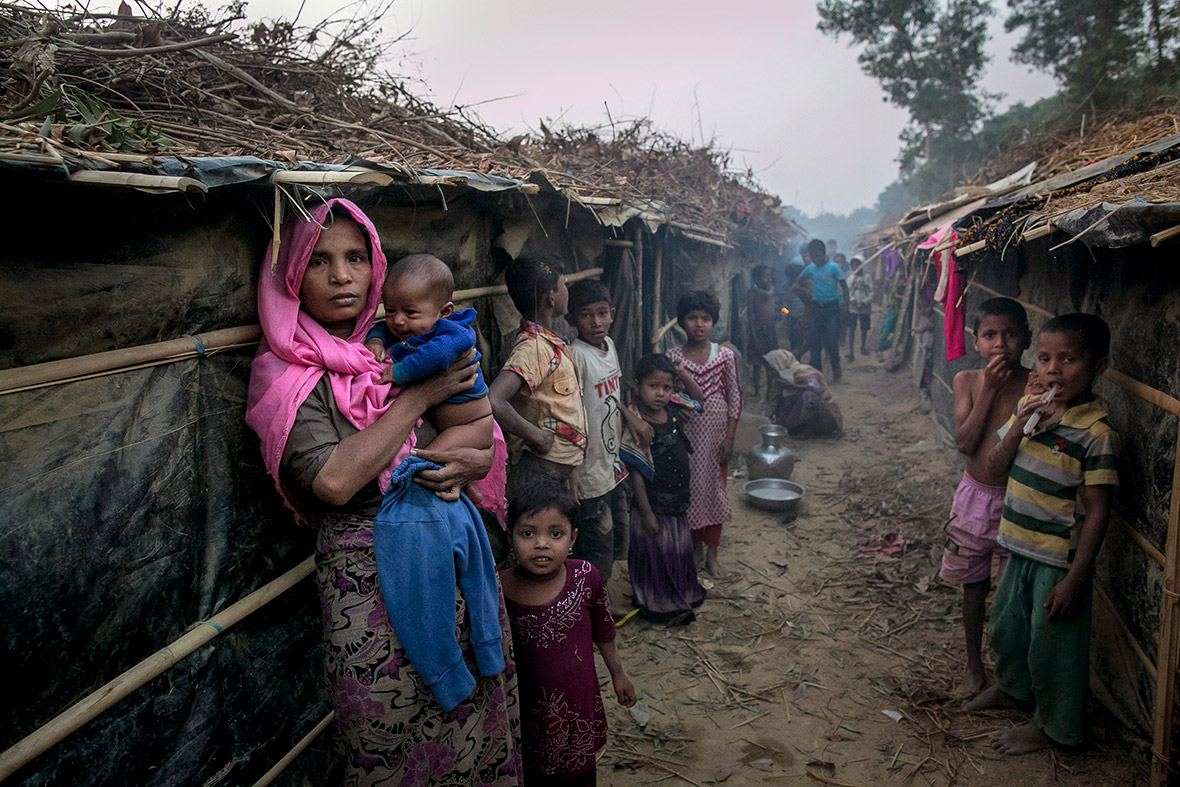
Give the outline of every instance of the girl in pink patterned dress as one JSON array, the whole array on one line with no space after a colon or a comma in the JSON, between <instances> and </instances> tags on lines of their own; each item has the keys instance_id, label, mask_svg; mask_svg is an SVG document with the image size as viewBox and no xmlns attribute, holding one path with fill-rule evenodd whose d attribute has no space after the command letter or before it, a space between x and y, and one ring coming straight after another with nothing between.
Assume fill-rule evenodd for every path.
<instances>
[{"instance_id":1,"label":"girl in pink patterned dress","mask_svg":"<svg viewBox=\"0 0 1180 787\"><path fill-rule=\"evenodd\" d=\"M577 502L567 484L548 475L538 473L515 484L507 507L514 566L500 572L512 633L520 689L525 787L596 784L596 751L606 743L606 718L592 653L595 642L609 671L618 701L626 707L636 703L634 687L623 671L614 642L616 633L603 580L597 569L586 561L567 559L576 540Z\"/></svg>"},{"instance_id":2,"label":"girl in pink patterned dress","mask_svg":"<svg viewBox=\"0 0 1180 787\"><path fill-rule=\"evenodd\" d=\"M687 421L683 427L694 452L690 455L691 501L687 516L698 561L703 551L706 569L715 577L725 573L718 559L722 525L732 517L726 490L729 462L742 403L736 358L732 351L708 339L719 316L720 306L718 299L710 293L698 290L684 294L677 303L677 321L688 337L682 346L671 349L667 354L677 366L678 374L691 376L703 393L704 412Z\"/></svg>"}]
</instances>

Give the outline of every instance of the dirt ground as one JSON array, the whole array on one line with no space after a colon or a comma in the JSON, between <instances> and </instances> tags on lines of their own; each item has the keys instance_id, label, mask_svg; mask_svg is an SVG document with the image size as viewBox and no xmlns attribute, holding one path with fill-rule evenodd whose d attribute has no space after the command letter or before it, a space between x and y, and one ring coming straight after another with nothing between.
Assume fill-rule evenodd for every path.
<instances>
[{"instance_id":1,"label":"dirt ground","mask_svg":"<svg viewBox=\"0 0 1180 787\"><path fill-rule=\"evenodd\" d=\"M929 409L904 371L890 375L874 358L857 357L833 391L845 414L846 434L841 440L789 441L800 458L792 478L807 488L799 518L788 524L742 503L743 462L735 460L736 475L729 482L734 518L725 528L721 553L728 575L715 583L693 624L668 627L632 618L619 627L620 654L642 700L636 710L620 708L604 680L611 734L599 762L599 784L618 787L650 784L971 785L1128 785L1143 783L1147 760L1122 739L1120 729L1097 708L1088 715L1090 742L1083 752L1046 751L1010 759L989 747L988 735L1025 719L1015 711L964 712L950 693L962 671L963 651L958 591L937 579L945 518L959 474L952 451L940 444ZM760 402L748 400L738 448L757 442ZM612 594L622 595L625 585L612 583Z\"/></svg>"}]
</instances>

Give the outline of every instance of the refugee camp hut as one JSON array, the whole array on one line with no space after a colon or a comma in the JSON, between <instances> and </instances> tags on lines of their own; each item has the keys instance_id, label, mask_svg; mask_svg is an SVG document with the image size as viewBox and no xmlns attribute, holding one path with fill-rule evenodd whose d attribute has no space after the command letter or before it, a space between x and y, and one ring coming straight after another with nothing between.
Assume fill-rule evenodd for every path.
<instances>
[{"instance_id":1,"label":"refugee camp hut","mask_svg":"<svg viewBox=\"0 0 1180 787\"><path fill-rule=\"evenodd\" d=\"M1077 311L1096 313L1111 325L1110 366L1096 386L1123 441L1119 488L1112 525L1101 553L1095 590L1092 684L1096 697L1135 733L1152 742L1152 784L1180 784L1180 701L1177 696L1177 672L1180 660L1180 473L1178 433L1180 408L1180 274L1174 264L1180 221L1180 135L1168 133L1175 125L1163 125L1147 145L1139 134L1112 135L1122 140L1086 166L1045 173L1051 176L991 200L953 221L958 236L938 251L954 264L967 283L961 301L938 307L931 359L935 383L929 388L937 417L946 429L953 429L953 402L949 382L957 371L980 363L969 342L966 356L948 362L943 327L949 311L958 308L969 332L975 309L983 299L1003 295L1025 304L1034 332L1053 315ZM1077 161L1076 152L1058 151L1057 161ZM1099 141L1086 140L1092 152Z\"/></svg>"},{"instance_id":2,"label":"refugee camp hut","mask_svg":"<svg viewBox=\"0 0 1180 787\"><path fill-rule=\"evenodd\" d=\"M0 18L0 115L0 168L7 186L1 198L10 231L0 255L0 600L7 612L2 667L10 679L0 725L0 780L23 784L325 783L330 703L322 680L321 625L311 582L313 532L293 525L263 471L256 439L243 422L251 360L259 337L255 300L266 247L282 218L337 193L355 200L373 217L388 257L423 251L439 255L456 273L456 301L477 306L485 372L494 371L519 323L502 283L506 261L522 253L560 252L569 280L604 274L621 310L615 333L638 353L646 346L638 326L655 322L644 283L651 229L637 214L663 203L656 225L677 233L686 202L703 202L690 183L637 182L638 159L626 159L601 177L538 142L499 139L478 123L420 101L358 54L364 30L344 30L345 48L284 23L262 23L240 37L226 20L174 13L168 18L95 17L9 7ZM718 238L731 231L724 216L702 224Z\"/></svg>"}]
</instances>

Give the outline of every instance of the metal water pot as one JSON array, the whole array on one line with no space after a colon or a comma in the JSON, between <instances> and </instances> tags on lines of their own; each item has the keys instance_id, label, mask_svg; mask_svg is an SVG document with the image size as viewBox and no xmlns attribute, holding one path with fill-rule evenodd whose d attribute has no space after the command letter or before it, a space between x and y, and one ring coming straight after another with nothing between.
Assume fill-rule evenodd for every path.
<instances>
[{"instance_id":1,"label":"metal water pot","mask_svg":"<svg viewBox=\"0 0 1180 787\"><path fill-rule=\"evenodd\" d=\"M748 453L747 460L748 475L751 480L765 478L789 479L796 463L796 456L786 445L787 429L774 424L765 424L759 428L764 442L752 447Z\"/></svg>"}]
</instances>

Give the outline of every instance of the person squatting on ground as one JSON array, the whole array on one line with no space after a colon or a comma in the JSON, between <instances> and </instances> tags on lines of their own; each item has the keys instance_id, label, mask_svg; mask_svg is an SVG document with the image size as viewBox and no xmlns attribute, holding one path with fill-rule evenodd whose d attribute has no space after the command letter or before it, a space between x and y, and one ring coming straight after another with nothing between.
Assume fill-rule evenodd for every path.
<instances>
[{"instance_id":1,"label":"person squatting on ground","mask_svg":"<svg viewBox=\"0 0 1180 787\"><path fill-rule=\"evenodd\" d=\"M584 462L587 445L587 420L572 352L565 342L550 330L555 320L567 313L569 295L559 257L520 257L509 263L505 278L510 297L522 317L520 330L504 366L489 388L489 397L495 419L509 436L508 448L513 467L509 483L531 472L548 472L569 482L574 469Z\"/></svg>"},{"instance_id":2,"label":"person squatting on ground","mask_svg":"<svg viewBox=\"0 0 1180 787\"><path fill-rule=\"evenodd\" d=\"M846 360L852 363L855 359L854 345L856 333L859 327L861 342L860 354L867 356L870 352L867 346L867 338L871 325L871 313L874 294L873 281L870 272L859 257L853 257L850 264L850 271L847 279L848 295L849 295L847 328L848 338L848 352Z\"/></svg>"},{"instance_id":3,"label":"person squatting on ground","mask_svg":"<svg viewBox=\"0 0 1180 787\"><path fill-rule=\"evenodd\" d=\"M950 520L945 530L945 547L939 576L946 582L963 588L962 612L966 647L965 674L955 693L960 696L974 696L988 683L982 657L982 638L987 596L991 588L992 557L997 557L1001 577L1008 555L997 543L1008 470L988 471L987 455L995 444L994 436L1008 419L1024 392L1030 371L1021 365L1021 355L1029 346L1031 336L1026 313L1022 306L1010 298L993 298L982 303L975 313L974 346L986 366L960 372L953 379L956 448L965 457L966 469L952 501Z\"/></svg>"},{"instance_id":4,"label":"person squatting on ground","mask_svg":"<svg viewBox=\"0 0 1180 787\"><path fill-rule=\"evenodd\" d=\"M574 471L574 484L579 503L578 537L573 556L590 562L599 570L605 584L611 578L614 560L626 557L628 510L624 481L629 473L620 458L624 421L645 442L650 443L652 428L622 405L622 375L613 341L608 334L614 317L609 290L601 281L588 279L577 282L570 287L567 320L577 331L577 338L569 345L577 370L588 426L585 462Z\"/></svg>"},{"instance_id":5,"label":"person squatting on ground","mask_svg":"<svg viewBox=\"0 0 1180 787\"><path fill-rule=\"evenodd\" d=\"M685 433L693 449L690 459L692 488L688 519L698 557L704 552L705 566L711 575L720 576L724 571L717 557L723 524L731 519L731 508L726 491L728 465L743 404L736 358L732 351L708 339L720 314L719 300L710 293L698 290L682 295L677 304L677 322L687 335L686 343L670 350L667 354L700 388L704 412L685 423Z\"/></svg>"},{"instance_id":6,"label":"person squatting on ground","mask_svg":"<svg viewBox=\"0 0 1180 787\"><path fill-rule=\"evenodd\" d=\"M1011 555L993 602L991 626L997 681L967 705L969 711L1000 704L1032 708L1032 720L994 735L992 745L1006 754L1022 754L1052 745L1078 745L1084 740L1082 718L1089 677L1089 654L1094 564L1108 526L1113 493L1117 483L1118 435L1108 422L1105 409L1092 393L1093 380L1106 369L1110 338L1109 327L1094 314L1068 314L1046 321L1037 339L1036 370L1045 385L1058 388L1054 400L1060 399L1067 408L1044 414L1027 437L1023 430L1046 400L1033 394L1022 398L1016 411L999 432L1000 442L990 450L987 459L989 473L1009 472L998 541Z\"/></svg>"},{"instance_id":7,"label":"person squatting on ground","mask_svg":"<svg viewBox=\"0 0 1180 787\"><path fill-rule=\"evenodd\" d=\"M796 281L796 286L803 298L808 301L808 335L810 346L810 365L823 372L822 355L825 350L832 365L832 382L840 382L842 374L839 350L841 331L841 307L849 301L849 294L844 271L836 262L828 260L824 242L814 238L808 245L808 255L811 261L802 271Z\"/></svg>"},{"instance_id":8,"label":"person squatting on ground","mask_svg":"<svg viewBox=\"0 0 1180 787\"><path fill-rule=\"evenodd\" d=\"M620 662L615 643L616 632L602 576L591 563L568 558L577 539L577 502L566 484L548 473L528 474L515 484L509 502L509 521L513 566L499 572L509 613L520 686L525 787L596 784L596 753L606 742L607 722L591 649L596 644L610 675L617 700L626 707L636 704L636 693Z\"/></svg>"},{"instance_id":9,"label":"person squatting on ground","mask_svg":"<svg viewBox=\"0 0 1180 787\"><path fill-rule=\"evenodd\" d=\"M762 356L778 347L777 326L784 316L777 305L777 300L774 288L774 272L769 266L759 265L753 269L750 289L748 295L749 319L749 327L746 355L752 369L753 396L758 396L760 389L760 378L765 367L768 384L772 373Z\"/></svg>"},{"instance_id":10,"label":"person squatting on ground","mask_svg":"<svg viewBox=\"0 0 1180 787\"><path fill-rule=\"evenodd\" d=\"M682 426L704 410L698 399L702 393L691 377L676 368L666 355L654 354L643 357L636 365L632 402L639 414L655 432L649 448L644 447L628 435L621 454L631 469L632 501L630 520L631 535L628 568L635 601L642 617L648 620L690 622L696 617L692 611L704 601L705 591L698 579L691 532L686 515L690 505L691 472L689 459L692 448ZM693 400L674 393L678 378Z\"/></svg>"},{"instance_id":11,"label":"person squatting on ground","mask_svg":"<svg viewBox=\"0 0 1180 787\"><path fill-rule=\"evenodd\" d=\"M506 671L478 678L455 712L447 712L430 692L421 673L409 659L390 620L376 565L373 524L392 471L415 449L414 426L429 410L474 386L473 352L421 384L400 388L381 380L384 370L362 343L375 315L386 264L374 226L354 203L335 198L312 210L310 220L292 216L282 226L275 266L264 263L259 282L258 306L263 337L252 366L246 420L260 438L264 463L282 498L298 519L316 527L316 582L321 601L325 635L324 658L331 683L336 730L337 777L349 786L440 779L501 787L519 784L520 765L516 679L508 646L507 616L495 590ZM414 480L435 491L450 492L488 474L494 450L463 448L465 437L447 449L416 452L443 468L418 473ZM456 602L451 619L467 670L475 669L470 618ZM469 423L442 430L469 430Z\"/></svg>"}]
</instances>

